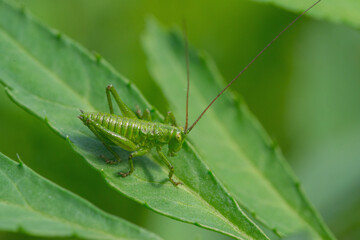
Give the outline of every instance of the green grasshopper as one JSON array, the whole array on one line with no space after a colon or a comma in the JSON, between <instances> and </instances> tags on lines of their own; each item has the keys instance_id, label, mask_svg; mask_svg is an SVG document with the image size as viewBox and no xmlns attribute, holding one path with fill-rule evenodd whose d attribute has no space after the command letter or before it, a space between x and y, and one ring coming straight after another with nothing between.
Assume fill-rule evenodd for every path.
<instances>
[{"instance_id":1,"label":"green grasshopper","mask_svg":"<svg viewBox=\"0 0 360 240\"><path fill-rule=\"evenodd\" d=\"M255 61L275 41L302 16L322 0L319 0L306 10L287 26L263 49L250 62L210 103L203 111L192 125L188 128L188 109L189 87L189 61L187 41L185 36L185 45L187 73L186 119L185 127L178 127L175 117L172 112L168 112L163 123L156 122L152 122L150 111L146 109L143 114L139 108L135 113L122 101L114 87L111 85L107 86L106 92L110 113L92 112L83 112L78 116L83 122L114 156L116 160L109 160L105 159L107 163L112 164L120 162L120 157L112 148L110 144L119 146L125 150L131 152L128 158L130 169L128 172L119 172L119 176L126 177L133 173L134 169L133 158L144 155L149 152L152 148L155 148L162 161L166 164L169 169L168 177L171 183L175 186L182 184L173 179L174 168L162 151L162 146L168 144L168 156L175 156L176 152L180 151L186 138L189 133L215 101L223 94L225 90L231 86L235 80L239 78ZM115 115L111 98L112 94L123 116Z\"/></svg>"}]
</instances>

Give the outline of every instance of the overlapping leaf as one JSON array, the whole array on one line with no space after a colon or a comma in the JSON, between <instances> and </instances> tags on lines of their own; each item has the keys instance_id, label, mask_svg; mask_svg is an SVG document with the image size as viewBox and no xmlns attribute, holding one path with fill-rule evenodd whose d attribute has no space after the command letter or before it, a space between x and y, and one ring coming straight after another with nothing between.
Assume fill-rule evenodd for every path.
<instances>
[{"instance_id":1,"label":"overlapping leaf","mask_svg":"<svg viewBox=\"0 0 360 240\"><path fill-rule=\"evenodd\" d=\"M340 1L336 0L324 0L307 14L311 16L320 19L322 19L337 23L344 23L356 28L360 30L360 1L356 0L344 0ZM257 2L270 3L288 10L299 13L312 5L316 0L297 1L279 0L253 0Z\"/></svg>"},{"instance_id":2,"label":"overlapping leaf","mask_svg":"<svg viewBox=\"0 0 360 240\"><path fill-rule=\"evenodd\" d=\"M271 141L255 118L251 114L242 100L227 92L217 101L188 136L206 162L242 206L249 210L257 219L263 222L278 235L283 236L305 231L311 235L313 239L333 239L332 235L307 200L302 191L299 183L284 160L279 148ZM143 41L149 60L149 68L154 78L162 89L177 117L183 117L185 112L186 78L185 53L182 39L178 34L166 32L151 19L148 23L148 29ZM190 48L190 74L191 78L189 118L191 124L201 112L223 87L224 83L216 67L209 57L197 54L194 50Z\"/></svg>"},{"instance_id":3,"label":"overlapping leaf","mask_svg":"<svg viewBox=\"0 0 360 240\"><path fill-rule=\"evenodd\" d=\"M0 230L11 231L21 231L32 235L41 236L57 237L74 236L85 239L117 240L124 239L129 239L150 240L161 239L159 237L126 221L103 212L88 202L43 178L34 172L22 163L18 164L0 153Z\"/></svg>"}]
</instances>

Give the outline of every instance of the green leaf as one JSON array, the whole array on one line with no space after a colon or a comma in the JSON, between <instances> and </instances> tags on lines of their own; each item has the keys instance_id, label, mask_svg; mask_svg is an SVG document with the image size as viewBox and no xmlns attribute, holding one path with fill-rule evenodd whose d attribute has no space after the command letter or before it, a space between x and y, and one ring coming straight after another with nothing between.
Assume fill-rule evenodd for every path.
<instances>
[{"instance_id":1,"label":"green leaf","mask_svg":"<svg viewBox=\"0 0 360 240\"><path fill-rule=\"evenodd\" d=\"M285 236L304 231L308 232L314 239L332 239L333 237L316 212L305 197L298 181L285 161L277 145L272 142L256 119L252 116L244 102L229 91L224 94L211 108L198 123L188 137L199 153L225 186L244 208L253 214L255 218L264 223L278 235ZM167 33L150 19L143 43L149 59L149 68L154 78L169 100L171 108L177 117L183 117L185 112L186 80L186 70L183 41L179 34L173 32ZM199 55L194 49L190 49L190 75L192 80L190 86L189 123L192 124L201 112L224 86L224 82L212 60L203 54Z\"/></svg>"},{"instance_id":2,"label":"green leaf","mask_svg":"<svg viewBox=\"0 0 360 240\"><path fill-rule=\"evenodd\" d=\"M52 129L68 140L72 147L96 169L101 171L106 181L113 187L127 196L155 211L162 214L182 221L187 222L240 239L268 239L263 233L242 211L235 200L228 193L202 161L191 145L186 143L178 156L169 159L174 165L176 178L185 184L181 186L175 187L167 179L168 169L162 164L158 164L159 160L157 155L152 153L145 157L135 159L135 173L126 178L117 177L117 172L126 171L129 167L126 160L117 166L106 164L100 156L112 157L97 138L82 123L77 117L80 109L88 111L107 111L108 107L106 102L105 89L108 84L113 84L124 101L133 109L137 104L142 108L148 107L152 109L154 119L161 119L160 115L143 98L135 87L124 78L120 76L103 60L90 54L73 42L55 31L50 31L45 27L37 22L25 11L11 7L0 0L0 79L6 87L8 95L19 105L47 122ZM128 153L120 149L116 149L124 160L128 157Z\"/></svg>"},{"instance_id":3,"label":"green leaf","mask_svg":"<svg viewBox=\"0 0 360 240\"><path fill-rule=\"evenodd\" d=\"M319 5L310 10L307 15L317 18L337 23L344 23L356 28L360 30L360 1L356 0L323 0ZM306 9L316 2L315 0L298 1L278 0L252 0L256 2L270 3L285 9L298 13Z\"/></svg>"},{"instance_id":4,"label":"green leaf","mask_svg":"<svg viewBox=\"0 0 360 240\"><path fill-rule=\"evenodd\" d=\"M0 153L0 183L1 187L0 196L0 230L11 231L15 232L20 231L33 235L55 237L75 236L86 239L160 239L158 236L122 219L108 214L102 211L83 199L53 183L35 173L21 162L18 164Z\"/></svg>"}]
</instances>

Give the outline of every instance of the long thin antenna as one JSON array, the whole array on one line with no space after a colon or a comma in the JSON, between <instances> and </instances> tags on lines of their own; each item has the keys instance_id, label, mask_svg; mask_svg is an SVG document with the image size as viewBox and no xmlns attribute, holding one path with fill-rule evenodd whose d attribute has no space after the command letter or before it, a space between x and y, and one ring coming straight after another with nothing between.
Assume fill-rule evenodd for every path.
<instances>
[{"instance_id":1,"label":"long thin antenna","mask_svg":"<svg viewBox=\"0 0 360 240\"><path fill-rule=\"evenodd\" d=\"M322 0L319 0L316 2L303 12L288 25L271 41L267 44L265 48L260 51L250 62L232 81L228 83L226 87L220 92L218 94L210 103L199 116L196 120L187 131L186 133L189 133L198 122L203 116L205 113L211 106L223 93L225 91L233 84L235 80L236 80L254 63L271 45L286 31L296 22L305 14L311 9L318 4Z\"/></svg>"},{"instance_id":2,"label":"long thin antenna","mask_svg":"<svg viewBox=\"0 0 360 240\"><path fill-rule=\"evenodd\" d=\"M185 124L184 133L186 133L188 129L188 111L189 93L190 76L189 67L189 54L188 47L187 34L186 23L184 19L183 18L183 22L184 40L185 50L186 60L187 78L187 87L186 104L186 119Z\"/></svg>"}]
</instances>

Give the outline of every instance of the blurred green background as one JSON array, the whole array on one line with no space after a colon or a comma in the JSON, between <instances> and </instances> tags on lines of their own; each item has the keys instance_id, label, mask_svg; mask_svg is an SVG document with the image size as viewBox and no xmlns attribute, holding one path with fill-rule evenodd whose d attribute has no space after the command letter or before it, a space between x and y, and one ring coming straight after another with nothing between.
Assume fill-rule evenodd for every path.
<instances>
[{"instance_id":1,"label":"blurred green background","mask_svg":"<svg viewBox=\"0 0 360 240\"><path fill-rule=\"evenodd\" d=\"M339 239L360 239L360 55L360 33L348 27L304 18L271 47L243 76L232 88L244 96L249 106L269 133L280 145L287 159L302 182L310 200L320 212L331 229ZM183 16L187 23L189 42L197 48L205 51L213 57L224 77L229 81L279 32L297 15L271 6L242 0L212 1L201 1L79 0L22 0L21 3L44 23L63 32L90 50L98 52L122 74L134 82L151 103L163 113L170 110L159 88L151 79L146 67L146 59L141 46L141 37L145 27L145 18L151 14L168 27L181 24ZM103 210L126 219L150 230L167 239L230 239L218 234L160 216L119 194L106 185L100 175L73 152L65 141L53 133L43 122L28 114L10 101L0 86L0 151L14 159L17 152L26 164L40 174L87 199ZM40 239L12 233L0 233L0 239ZM305 0L304 9L314 1ZM176 116L182 124L183 116Z\"/></svg>"}]
</instances>

